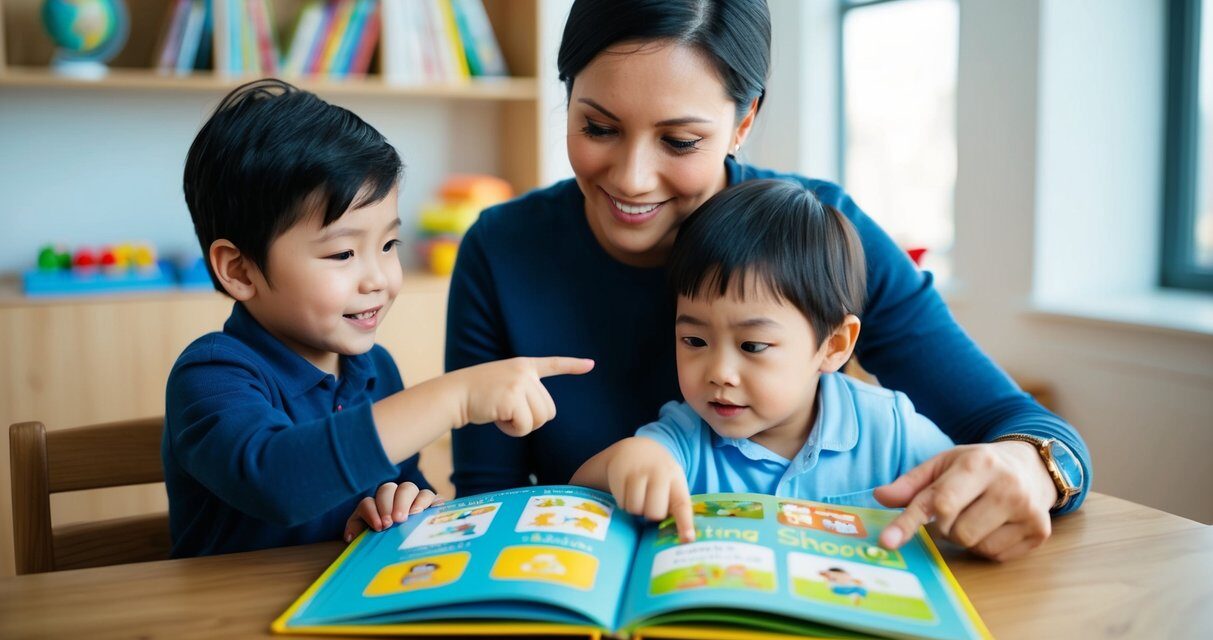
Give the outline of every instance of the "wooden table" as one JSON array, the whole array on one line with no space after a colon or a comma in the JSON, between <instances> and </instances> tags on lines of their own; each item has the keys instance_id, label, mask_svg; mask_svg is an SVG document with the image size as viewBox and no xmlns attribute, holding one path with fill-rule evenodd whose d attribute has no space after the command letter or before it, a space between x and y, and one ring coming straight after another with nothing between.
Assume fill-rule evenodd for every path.
<instances>
[{"instance_id":1,"label":"wooden table","mask_svg":"<svg viewBox=\"0 0 1213 640\"><path fill-rule=\"evenodd\" d=\"M1001 565L977 559L955 549L944 550L949 564L996 637L1119 638L1208 638L1213 621L1213 527L1108 496L1093 494L1079 513L1056 520L1052 540L1026 558ZM232 638L269 636L268 626L336 557L343 545L328 543L258 552L22 576L0 580L0 638L90 637Z\"/></svg>"}]
</instances>

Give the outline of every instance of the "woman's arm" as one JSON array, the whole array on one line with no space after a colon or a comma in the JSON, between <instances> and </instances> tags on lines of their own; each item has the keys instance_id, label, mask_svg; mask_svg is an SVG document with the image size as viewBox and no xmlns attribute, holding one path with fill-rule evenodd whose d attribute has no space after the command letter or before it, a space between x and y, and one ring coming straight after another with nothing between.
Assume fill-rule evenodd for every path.
<instances>
[{"instance_id":1,"label":"woman's arm","mask_svg":"<svg viewBox=\"0 0 1213 640\"><path fill-rule=\"evenodd\" d=\"M450 289L447 313L445 369L450 371L514 356L509 350L490 266L481 235L485 232L485 224L482 220L471 227L461 243ZM452 433L453 481L458 497L529 484L530 467L526 441L507 436L493 425L470 425Z\"/></svg>"},{"instance_id":2,"label":"woman's arm","mask_svg":"<svg viewBox=\"0 0 1213 640\"><path fill-rule=\"evenodd\" d=\"M916 269L901 249L836 186L818 182L817 193L824 203L837 207L854 223L862 241L868 265L868 297L862 319L865 327L855 350L860 361L885 386L906 393L923 415L927 416L958 444L985 444L1004 434L1019 433L1056 438L1066 444L1082 463L1085 480L1082 492L1063 507L1063 514L1079 507L1090 484L1090 458L1086 446L1074 428L1039 405L982 352L955 321L932 284L931 274ZM1020 442L998 442L941 454L882 494L896 506L910 506L903 533L914 530L918 519L930 518L955 524L944 534L987 556L1004 557L1009 549L1022 550L1024 540L1038 544L1049 536L1048 510L1057 494L1041 459L1030 445ZM1017 533L1006 531L1012 525Z\"/></svg>"}]
</instances>

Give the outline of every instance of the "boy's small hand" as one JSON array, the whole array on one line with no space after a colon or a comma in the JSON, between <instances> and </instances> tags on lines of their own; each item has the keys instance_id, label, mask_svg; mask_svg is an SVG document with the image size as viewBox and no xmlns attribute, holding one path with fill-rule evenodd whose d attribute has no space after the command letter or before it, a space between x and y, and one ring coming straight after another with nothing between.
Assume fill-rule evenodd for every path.
<instances>
[{"instance_id":1,"label":"boy's small hand","mask_svg":"<svg viewBox=\"0 0 1213 640\"><path fill-rule=\"evenodd\" d=\"M643 516L650 521L661 521L672 515L681 542L694 542L695 532L692 503L683 470L660 443L641 437L633 437L621 442L617 451L607 466L607 478L610 491L621 508L630 513Z\"/></svg>"},{"instance_id":2,"label":"boy's small hand","mask_svg":"<svg viewBox=\"0 0 1213 640\"><path fill-rule=\"evenodd\" d=\"M555 417L556 409L553 400L540 379L556 375L579 375L589 372L594 366L594 360L564 357L516 358L482 364L452 373L464 384L464 423L494 423L507 435L518 437L527 435Z\"/></svg>"},{"instance_id":3,"label":"boy's small hand","mask_svg":"<svg viewBox=\"0 0 1213 640\"><path fill-rule=\"evenodd\" d=\"M363 499L347 521L343 538L348 543L368 526L375 531L381 531L397 523L404 522L410 515L418 513L426 508L444 503L444 499L427 489L421 490L412 481L401 484L386 482L379 487L374 498L368 497Z\"/></svg>"}]
</instances>

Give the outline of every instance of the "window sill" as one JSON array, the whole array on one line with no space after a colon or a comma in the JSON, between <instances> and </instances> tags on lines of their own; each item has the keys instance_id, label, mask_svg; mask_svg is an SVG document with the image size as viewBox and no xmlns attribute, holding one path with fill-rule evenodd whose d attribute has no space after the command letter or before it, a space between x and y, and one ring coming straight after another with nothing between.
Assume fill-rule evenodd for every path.
<instances>
[{"instance_id":1,"label":"window sill","mask_svg":"<svg viewBox=\"0 0 1213 640\"><path fill-rule=\"evenodd\" d=\"M1213 338L1213 295L1202 293L1160 289L1145 292L1040 298L1034 299L1031 304L1031 315L1126 326Z\"/></svg>"}]
</instances>

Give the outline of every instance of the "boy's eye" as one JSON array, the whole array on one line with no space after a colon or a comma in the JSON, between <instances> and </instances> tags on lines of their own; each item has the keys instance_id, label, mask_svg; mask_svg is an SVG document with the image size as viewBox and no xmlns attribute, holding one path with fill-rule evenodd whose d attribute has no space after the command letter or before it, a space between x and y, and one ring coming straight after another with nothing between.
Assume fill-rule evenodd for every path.
<instances>
[{"instance_id":1,"label":"boy's eye","mask_svg":"<svg viewBox=\"0 0 1213 640\"><path fill-rule=\"evenodd\" d=\"M688 346L696 348L705 347L707 344L705 340L701 338L693 336L689 336L681 338L681 341Z\"/></svg>"},{"instance_id":2,"label":"boy's eye","mask_svg":"<svg viewBox=\"0 0 1213 640\"><path fill-rule=\"evenodd\" d=\"M663 139L666 144L670 146L672 150L678 153L684 153L698 148L696 145L704 139L702 137L689 140L669 137L663 138Z\"/></svg>"},{"instance_id":3,"label":"boy's eye","mask_svg":"<svg viewBox=\"0 0 1213 640\"><path fill-rule=\"evenodd\" d=\"M741 344L741 349L748 353L759 353L765 350L771 345L767 343L755 342L750 342L748 341Z\"/></svg>"},{"instance_id":4,"label":"boy's eye","mask_svg":"<svg viewBox=\"0 0 1213 640\"><path fill-rule=\"evenodd\" d=\"M589 137L593 138L606 136L615 133L612 129L598 125L587 118L586 121L586 126L582 128L582 132Z\"/></svg>"},{"instance_id":5,"label":"boy's eye","mask_svg":"<svg viewBox=\"0 0 1213 640\"><path fill-rule=\"evenodd\" d=\"M354 256L354 252L352 250L348 250L339 253L328 256L325 258L331 260L342 261L350 259Z\"/></svg>"},{"instance_id":6,"label":"boy's eye","mask_svg":"<svg viewBox=\"0 0 1213 640\"><path fill-rule=\"evenodd\" d=\"M385 244L383 248L383 252L387 253L400 245L401 241L398 239L393 239Z\"/></svg>"}]
</instances>

